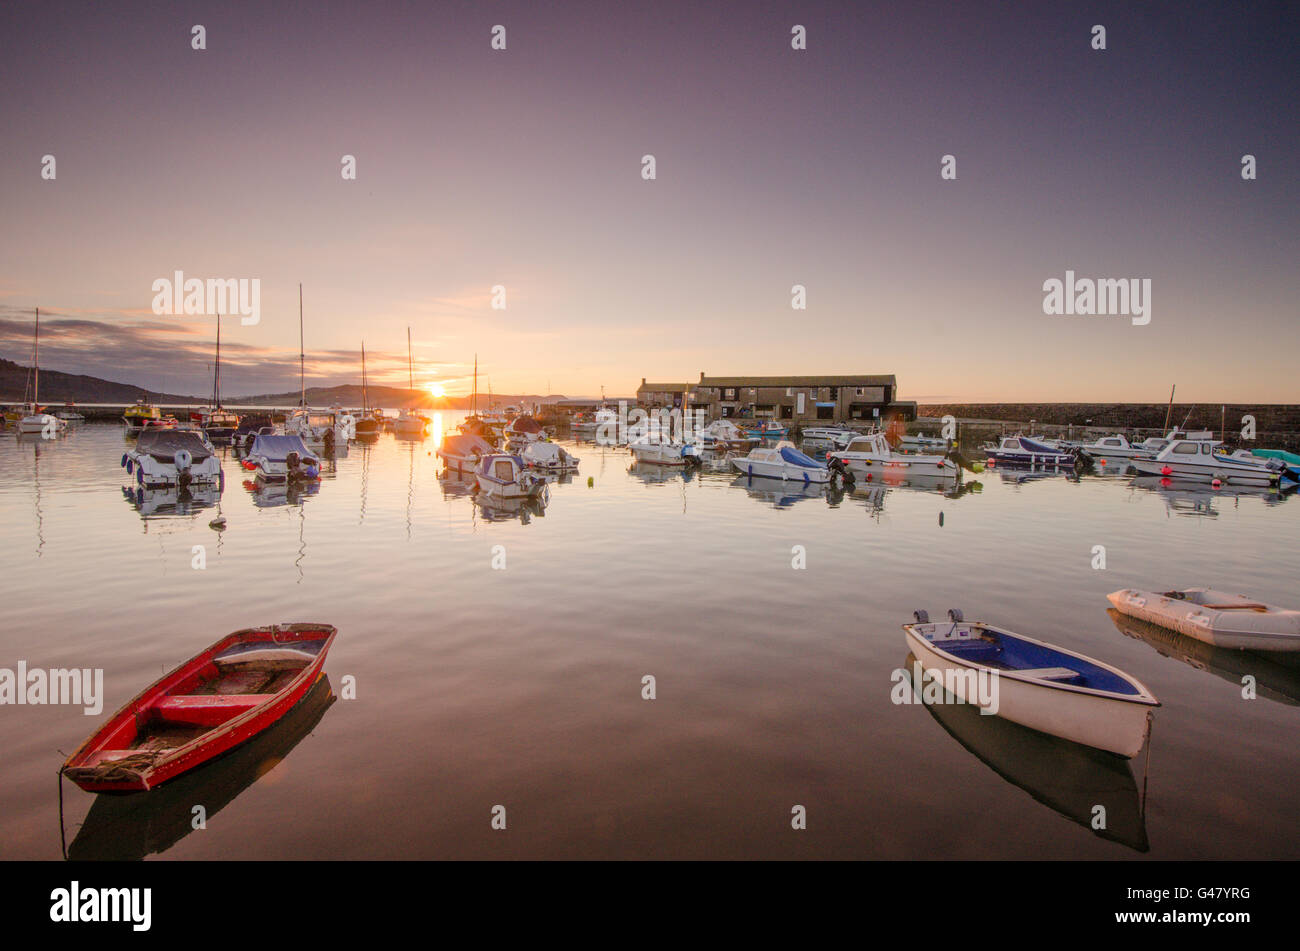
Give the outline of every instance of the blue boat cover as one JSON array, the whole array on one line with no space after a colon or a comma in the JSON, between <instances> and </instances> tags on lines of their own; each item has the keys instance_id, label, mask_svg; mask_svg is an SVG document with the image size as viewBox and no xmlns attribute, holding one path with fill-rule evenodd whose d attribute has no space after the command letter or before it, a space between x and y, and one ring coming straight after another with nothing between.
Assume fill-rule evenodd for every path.
<instances>
[{"instance_id":1,"label":"blue boat cover","mask_svg":"<svg viewBox=\"0 0 1300 951\"><path fill-rule=\"evenodd\" d=\"M282 462L286 460L289 452L297 452L301 460L315 462L317 458L306 446L300 437L295 435L283 435L261 434L256 436L250 451L250 455L259 455L270 461Z\"/></svg>"},{"instance_id":2,"label":"blue boat cover","mask_svg":"<svg viewBox=\"0 0 1300 951\"><path fill-rule=\"evenodd\" d=\"M788 463L804 467L817 468L825 468L821 464L797 449L790 447L785 447L780 450L782 459Z\"/></svg>"}]
</instances>

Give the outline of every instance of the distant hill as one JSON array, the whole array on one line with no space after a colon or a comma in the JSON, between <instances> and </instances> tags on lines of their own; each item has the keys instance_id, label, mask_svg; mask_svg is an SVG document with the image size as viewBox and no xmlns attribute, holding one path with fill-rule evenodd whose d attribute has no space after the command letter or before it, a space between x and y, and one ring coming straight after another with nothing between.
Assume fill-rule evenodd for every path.
<instances>
[{"instance_id":1,"label":"distant hill","mask_svg":"<svg viewBox=\"0 0 1300 951\"><path fill-rule=\"evenodd\" d=\"M78 402L131 403L141 397L147 397L156 402L191 403L203 403L203 397L153 392L134 385L110 381L90 376L64 373L56 370L42 369L40 375L40 397L43 404L63 403L69 400ZM28 384L30 368L5 359L0 359L0 402L17 403L22 401Z\"/></svg>"},{"instance_id":2,"label":"distant hill","mask_svg":"<svg viewBox=\"0 0 1300 951\"><path fill-rule=\"evenodd\" d=\"M87 403L132 403L143 396L158 404L204 404L210 400L210 395L185 395L153 391L133 385L106 380L92 376L71 374L43 368L40 375L40 395L42 404L55 404L69 401ZM434 397L425 390L371 385L368 390L370 405L388 408L470 409L472 397ZM23 402L31 368L0 358L0 404ZM361 387L357 383L330 387L310 387L305 391L308 404L315 407L327 407L336 403L350 407L359 407L362 403ZM293 406L300 402L299 390L286 392L239 396L223 394L223 403L238 404ZM551 402L566 398L562 395L494 394L491 402L499 408ZM487 410L487 396L480 393L478 403L480 410Z\"/></svg>"}]
</instances>

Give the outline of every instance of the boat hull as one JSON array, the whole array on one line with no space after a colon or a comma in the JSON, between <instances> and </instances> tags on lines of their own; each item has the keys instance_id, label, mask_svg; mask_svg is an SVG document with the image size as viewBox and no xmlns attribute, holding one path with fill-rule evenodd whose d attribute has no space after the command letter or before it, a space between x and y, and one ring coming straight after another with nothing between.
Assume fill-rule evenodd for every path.
<instances>
[{"instance_id":1,"label":"boat hull","mask_svg":"<svg viewBox=\"0 0 1300 951\"><path fill-rule=\"evenodd\" d=\"M332 626L321 624L292 624L240 631L228 636L157 681L111 717L108 722L67 760L61 772L84 790L92 792L140 792L155 788L245 743L273 725L308 693L322 674L326 656L337 632ZM147 766L130 766L127 760L106 759L104 743L129 727L130 722L140 715L149 713L160 700L174 697L169 693L212 664L217 655L239 644L272 645L288 648L296 641L309 640L322 641L313 658L282 689L184 744L154 758ZM194 723L202 722L203 704L194 702L184 713ZM185 695L181 699L193 701L228 699Z\"/></svg>"},{"instance_id":2,"label":"boat hull","mask_svg":"<svg viewBox=\"0 0 1300 951\"><path fill-rule=\"evenodd\" d=\"M1212 646L1228 649L1262 651L1300 651L1300 612L1252 601L1244 596L1206 590L1211 605L1222 605L1217 609L1191 600L1168 597L1159 593L1123 588L1106 596L1114 608L1121 613L1177 632ZM1257 603L1262 610L1253 608Z\"/></svg>"},{"instance_id":3,"label":"boat hull","mask_svg":"<svg viewBox=\"0 0 1300 951\"><path fill-rule=\"evenodd\" d=\"M1127 758L1133 758L1141 749L1149 732L1149 715L1154 704L1093 693L1075 692L1035 681L1016 679L1014 671L998 671L996 715L1029 728ZM984 669L980 665L961 661L934 649L928 641L908 625L904 628L909 649L925 671L960 673ZM983 704L965 677L956 676L950 679L957 699L983 710L993 708Z\"/></svg>"}]
</instances>

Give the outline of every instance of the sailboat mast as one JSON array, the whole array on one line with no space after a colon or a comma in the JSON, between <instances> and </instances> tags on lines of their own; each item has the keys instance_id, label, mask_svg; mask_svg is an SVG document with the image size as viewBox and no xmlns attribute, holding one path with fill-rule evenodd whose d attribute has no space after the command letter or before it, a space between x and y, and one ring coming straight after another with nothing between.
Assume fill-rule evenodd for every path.
<instances>
[{"instance_id":1,"label":"sailboat mast","mask_svg":"<svg viewBox=\"0 0 1300 951\"><path fill-rule=\"evenodd\" d=\"M412 391L414 390L413 381L413 365L410 328L408 325L408 373L409 387Z\"/></svg>"},{"instance_id":2,"label":"sailboat mast","mask_svg":"<svg viewBox=\"0 0 1300 951\"><path fill-rule=\"evenodd\" d=\"M215 366L214 371L214 391L213 406L214 410L220 408L220 328L220 313L216 314L217 322Z\"/></svg>"},{"instance_id":3,"label":"sailboat mast","mask_svg":"<svg viewBox=\"0 0 1300 951\"><path fill-rule=\"evenodd\" d=\"M363 372L362 385L363 407L363 416L368 416L368 401L367 382L365 356L364 342L363 340L361 349L362 357L362 368Z\"/></svg>"},{"instance_id":4,"label":"sailboat mast","mask_svg":"<svg viewBox=\"0 0 1300 951\"><path fill-rule=\"evenodd\" d=\"M1174 395L1176 388L1176 383L1171 388L1171 393L1167 410L1165 426L1165 431L1168 432L1169 423L1171 418Z\"/></svg>"},{"instance_id":5,"label":"sailboat mast","mask_svg":"<svg viewBox=\"0 0 1300 951\"><path fill-rule=\"evenodd\" d=\"M34 382L33 413L39 409L39 306L35 310L35 322L34 355L33 359L34 369Z\"/></svg>"},{"instance_id":6,"label":"sailboat mast","mask_svg":"<svg viewBox=\"0 0 1300 951\"><path fill-rule=\"evenodd\" d=\"M305 409L305 348L303 323L302 285L300 281L299 289L300 303L300 407Z\"/></svg>"},{"instance_id":7,"label":"sailboat mast","mask_svg":"<svg viewBox=\"0 0 1300 951\"><path fill-rule=\"evenodd\" d=\"M472 415L477 415L477 354L475 354L474 371L474 377L472 407Z\"/></svg>"}]
</instances>

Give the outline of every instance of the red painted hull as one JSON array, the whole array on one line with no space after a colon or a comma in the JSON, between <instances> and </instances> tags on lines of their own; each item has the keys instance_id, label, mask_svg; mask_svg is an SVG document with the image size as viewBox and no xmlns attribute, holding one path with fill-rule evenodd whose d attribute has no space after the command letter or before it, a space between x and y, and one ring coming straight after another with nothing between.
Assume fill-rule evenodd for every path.
<instances>
[{"instance_id":1,"label":"red painted hull","mask_svg":"<svg viewBox=\"0 0 1300 951\"><path fill-rule=\"evenodd\" d=\"M337 630L325 624L292 624L236 631L166 675L129 702L67 760L63 772L82 789L92 792L140 792L159 786L231 750L261 733L296 705L322 675L325 660ZM222 679L225 664L239 664L242 658L282 654L303 657L304 665L277 668L277 673L258 672L252 676L269 676L276 685L272 693L202 693L200 689ZM192 737L160 748L141 743L150 727Z\"/></svg>"}]
</instances>

